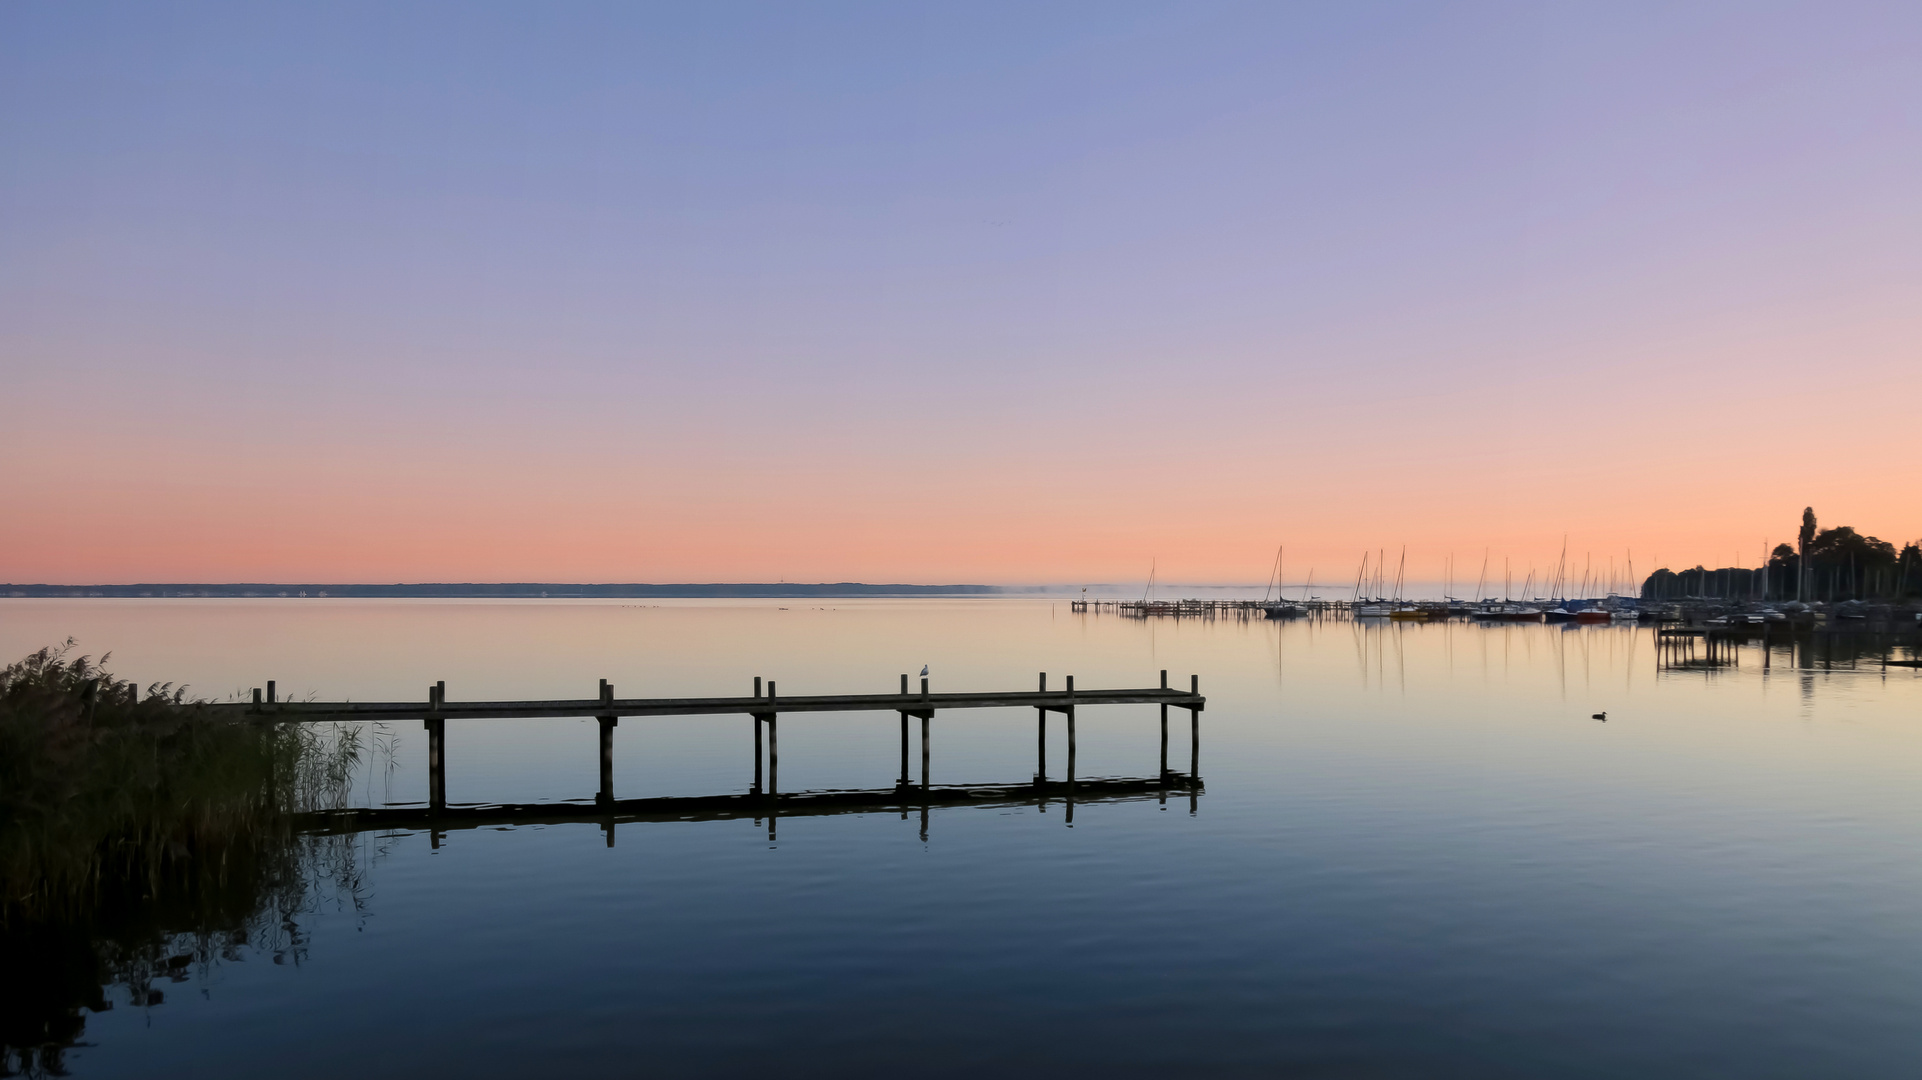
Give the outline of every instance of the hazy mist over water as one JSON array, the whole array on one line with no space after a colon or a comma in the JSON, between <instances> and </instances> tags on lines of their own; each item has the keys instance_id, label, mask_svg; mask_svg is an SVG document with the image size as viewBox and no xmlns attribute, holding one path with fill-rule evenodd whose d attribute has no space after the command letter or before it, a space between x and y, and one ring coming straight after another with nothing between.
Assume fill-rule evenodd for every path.
<instances>
[{"instance_id":1,"label":"hazy mist over water","mask_svg":"<svg viewBox=\"0 0 1922 1080\"><path fill-rule=\"evenodd\" d=\"M1660 671L1650 627L1122 619L1035 599L777 601L262 601L0 600L0 651L11 658L71 634L125 678L183 680L216 697L276 680L283 698L419 700L441 679L451 700L590 697L602 677L623 697L746 694L755 675L778 680L782 694L885 692L927 663L934 690L1030 689L1039 670L1092 689L1201 678L1200 794L1077 806L935 808L927 822L893 812L781 819L622 824L611 848L593 823L462 830L357 835L354 888L316 887L298 913L299 950L255 948L183 968L160 1005L135 1006L117 989L67 1060L76 1075L523 1075L571 1072L1036 1074L1050 1072L1537 1076L1909 1076L1922 1056L1922 740L1918 668L1763 669L1752 649L1734 669ZM593 721L454 721L447 726L448 798L454 803L591 799L597 780ZM624 719L615 732L619 797L744 792L753 774L748 719ZM782 790L891 786L899 756L895 715L789 715L781 723ZM1022 784L1035 772L1035 718L1028 709L939 713L931 737L934 781ZM1119 705L1080 713L1080 773L1147 777L1157 767L1155 708ZM355 789L365 805L419 803L426 795L423 733L415 722L384 732ZM1060 776L1061 719L1049 718L1052 775ZM1170 720L1186 766L1187 718Z\"/></svg>"}]
</instances>

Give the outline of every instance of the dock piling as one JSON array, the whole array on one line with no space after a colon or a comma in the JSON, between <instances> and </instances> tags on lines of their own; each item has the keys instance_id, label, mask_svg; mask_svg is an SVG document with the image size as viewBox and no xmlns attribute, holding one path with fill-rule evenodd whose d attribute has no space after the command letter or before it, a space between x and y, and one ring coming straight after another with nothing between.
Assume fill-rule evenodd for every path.
<instances>
[{"instance_id":1,"label":"dock piling","mask_svg":"<svg viewBox=\"0 0 1922 1080\"><path fill-rule=\"evenodd\" d=\"M276 684L275 680L267 680L266 685L266 703L273 704L277 702Z\"/></svg>"},{"instance_id":2,"label":"dock piling","mask_svg":"<svg viewBox=\"0 0 1922 1080\"><path fill-rule=\"evenodd\" d=\"M1047 712L1046 707L1037 707L1037 769L1034 780L1037 787L1045 784L1046 770L1045 724ZM1047 677L1045 672L1039 673L1038 692L1045 693Z\"/></svg>"},{"instance_id":3,"label":"dock piling","mask_svg":"<svg viewBox=\"0 0 1922 1080\"><path fill-rule=\"evenodd\" d=\"M1199 774L1198 762L1199 758L1199 709L1191 709L1191 762L1190 775L1191 779L1199 779Z\"/></svg>"},{"instance_id":4,"label":"dock piling","mask_svg":"<svg viewBox=\"0 0 1922 1080\"><path fill-rule=\"evenodd\" d=\"M900 723L900 770L897 788L906 789L910 785L909 762L909 713L904 711L899 713Z\"/></svg>"},{"instance_id":5,"label":"dock piling","mask_svg":"<svg viewBox=\"0 0 1922 1080\"><path fill-rule=\"evenodd\" d=\"M431 715L422 721L428 735L429 803L434 809L443 809L445 805L444 747L445 735L445 719L437 715ZM428 702L430 714L437 714L444 705L444 680L429 687Z\"/></svg>"},{"instance_id":6,"label":"dock piling","mask_svg":"<svg viewBox=\"0 0 1922 1080\"><path fill-rule=\"evenodd\" d=\"M1037 709L1037 769L1034 779L1037 786L1044 784L1046 776L1046 746L1045 733L1046 709Z\"/></svg>"},{"instance_id":7,"label":"dock piling","mask_svg":"<svg viewBox=\"0 0 1922 1080\"><path fill-rule=\"evenodd\" d=\"M444 744L445 720L437 718L423 721L428 733L429 798L430 807L443 810L446 804L444 764Z\"/></svg>"},{"instance_id":8,"label":"dock piling","mask_svg":"<svg viewBox=\"0 0 1922 1080\"><path fill-rule=\"evenodd\" d=\"M1067 736L1067 752L1066 779L1071 789L1075 781L1076 757L1077 744L1076 739L1076 719L1074 707L1071 705L1065 709Z\"/></svg>"},{"instance_id":9,"label":"dock piling","mask_svg":"<svg viewBox=\"0 0 1922 1080\"><path fill-rule=\"evenodd\" d=\"M1158 775L1165 783L1168 776L1167 758L1168 738L1168 707L1165 703L1160 708L1160 761Z\"/></svg>"}]
</instances>

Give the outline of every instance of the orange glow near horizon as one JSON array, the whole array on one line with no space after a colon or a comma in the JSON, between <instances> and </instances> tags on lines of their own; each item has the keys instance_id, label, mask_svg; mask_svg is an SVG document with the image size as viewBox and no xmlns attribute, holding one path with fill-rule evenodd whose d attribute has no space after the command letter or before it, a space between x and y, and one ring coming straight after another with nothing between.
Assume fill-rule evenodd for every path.
<instances>
[{"instance_id":1,"label":"orange glow near horizon","mask_svg":"<svg viewBox=\"0 0 1922 1080\"><path fill-rule=\"evenodd\" d=\"M1913 465L1922 340L1922 74L1909 33L1813 8L1728 12L1603 10L1442 8L1398 19L1333 5L1193 19L1175 8L1104 15L1029 13L1018 33L969 8L920 14L909 29L821 11L793 17L810 46L733 19L646 8L549 20L536 56L517 21L475 11L468 30L503 62L443 48L438 22L401 13L385 32L321 36L287 12L201 38L183 24L0 10L0 123L16 166L0 171L0 364L8 393L0 437L0 580L17 583L478 581L1050 583L1261 583L1281 543L1290 580L1351 581L1362 551L1406 549L1413 580L1508 557L1518 579L1562 550L1637 566L1752 565L1795 529L1802 508L1898 544L1922 537Z\"/></svg>"}]
</instances>

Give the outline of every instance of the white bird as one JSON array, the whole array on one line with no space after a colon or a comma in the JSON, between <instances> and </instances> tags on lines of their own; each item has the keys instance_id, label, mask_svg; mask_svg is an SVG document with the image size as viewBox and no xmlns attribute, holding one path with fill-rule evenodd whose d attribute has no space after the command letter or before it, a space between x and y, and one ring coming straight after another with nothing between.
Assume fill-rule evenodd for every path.
<instances>
[{"instance_id":1,"label":"white bird","mask_svg":"<svg viewBox=\"0 0 1922 1080\"><path fill-rule=\"evenodd\" d=\"M920 676L925 677L929 675L929 670L928 665L924 664L924 665L920 672Z\"/></svg>"}]
</instances>

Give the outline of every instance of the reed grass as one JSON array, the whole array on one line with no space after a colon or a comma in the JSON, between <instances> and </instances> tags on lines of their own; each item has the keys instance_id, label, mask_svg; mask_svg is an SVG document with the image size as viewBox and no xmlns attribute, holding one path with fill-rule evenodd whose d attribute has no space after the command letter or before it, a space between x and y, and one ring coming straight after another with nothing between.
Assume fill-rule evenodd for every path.
<instances>
[{"instance_id":1,"label":"reed grass","mask_svg":"<svg viewBox=\"0 0 1922 1080\"><path fill-rule=\"evenodd\" d=\"M220 961L248 945L297 959L303 946L294 920L319 880L359 888L353 838L303 836L290 826L291 814L345 805L362 752L359 728L268 725L214 713L172 683L137 687L76 650L71 639L0 669L0 971L0 1075L63 1075L63 1055L85 1026L82 1011L106 1008L108 988L121 985L134 1005L154 1004L183 969Z\"/></svg>"}]
</instances>

